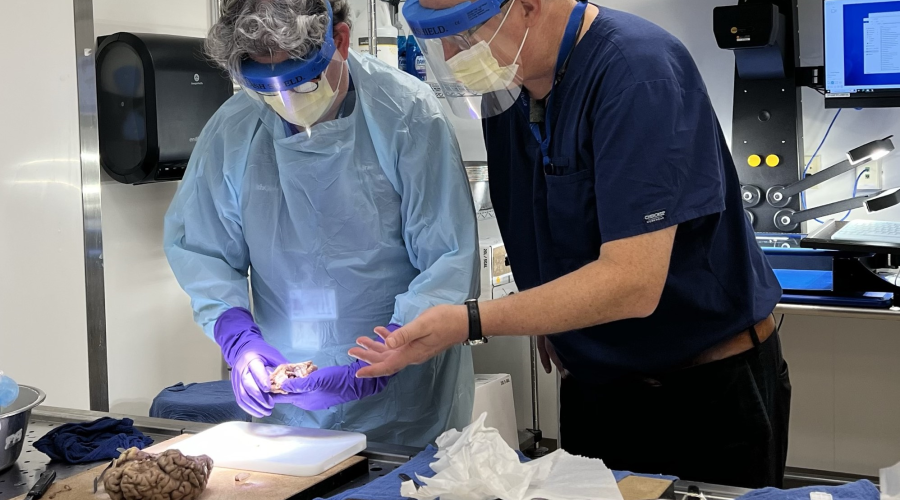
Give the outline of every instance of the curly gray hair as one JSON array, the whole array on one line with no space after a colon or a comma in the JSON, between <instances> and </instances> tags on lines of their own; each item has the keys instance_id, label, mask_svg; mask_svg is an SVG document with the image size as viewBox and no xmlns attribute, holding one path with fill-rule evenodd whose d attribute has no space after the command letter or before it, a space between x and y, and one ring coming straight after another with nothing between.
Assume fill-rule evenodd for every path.
<instances>
[{"instance_id":1,"label":"curly gray hair","mask_svg":"<svg viewBox=\"0 0 900 500\"><path fill-rule=\"evenodd\" d=\"M232 77L240 81L241 62L250 56L270 56L284 51L292 58L301 59L323 46L328 21L325 1L330 1L333 13L333 24L350 23L348 0L225 0L220 19L210 30L205 43L205 51L214 62L229 72Z\"/></svg>"}]
</instances>

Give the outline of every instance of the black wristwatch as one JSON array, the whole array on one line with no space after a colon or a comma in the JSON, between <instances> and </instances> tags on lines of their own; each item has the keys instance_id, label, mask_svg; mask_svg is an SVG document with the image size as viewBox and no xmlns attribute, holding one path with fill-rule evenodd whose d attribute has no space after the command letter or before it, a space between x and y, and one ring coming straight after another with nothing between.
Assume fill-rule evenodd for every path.
<instances>
[{"instance_id":1,"label":"black wristwatch","mask_svg":"<svg viewBox=\"0 0 900 500\"><path fill-rule=\"evenodd\" d=\"M464 345L471 346L479 345L487 343L489 340L482 335L482 330L480 314L477 299L470 299L465 301L468 314L468 325L469 331L468 340L464 342Z\"/></svg>"}]
</instances>

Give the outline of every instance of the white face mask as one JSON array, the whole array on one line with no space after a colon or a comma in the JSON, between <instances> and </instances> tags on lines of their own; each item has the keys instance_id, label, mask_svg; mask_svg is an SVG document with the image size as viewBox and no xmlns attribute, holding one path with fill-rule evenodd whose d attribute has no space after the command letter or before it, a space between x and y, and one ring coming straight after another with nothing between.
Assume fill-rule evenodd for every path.
<instances>
[{"instance_id":1,"label":"white face mask","mask_svg":"<svg viewBox=\"0 0 900 500\"><path fill-rule=\"evenodd\" d=\"M490 44L499 32L512 8L512 3L504 16L497 30L488 42L483 40L469 48L455 55L445 62L455 77L470 90L479 93L488 93L508 89L516 78L518 67L517 63L528 34L527 28L513 63L507 66L501 66L491 51Z\"/></svg>"},{"instance_id":2,"label":"white face mask","mask_svg":"<svg viewBox=\"0 0 900 500\"><path fill-rule=\"evenodd\" d=\"M329 110L335 99L335 93L324 72L319 82L318 88L314 91L306 93L286 92L275 95L262 95L263 100L280 116L286 121L300 127L308 129L321 119L324 114ZM343 73L343 63L342 65L338 85L340 85ZM286 106L283 96L287 96L288 102Z\"/></svg>"}]
</instances>

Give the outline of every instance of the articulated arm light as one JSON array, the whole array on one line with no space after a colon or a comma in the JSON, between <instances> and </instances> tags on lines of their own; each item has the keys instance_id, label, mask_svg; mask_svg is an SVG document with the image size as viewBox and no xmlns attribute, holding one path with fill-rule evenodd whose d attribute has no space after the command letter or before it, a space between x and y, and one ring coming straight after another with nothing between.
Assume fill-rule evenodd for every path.
<instances>
[{"instance_id":1,"label":"articulated arm light","mask_svg":"<svg viewBox=\"0 0 900 500\"><path fill-rule=\"evenodd\" d=\"M875 161L885 156L895 149L891 140L892 135L882 140L874 141L862 146L849 151L847 155L849 162L855 166L867 161Z\"/></svg>"},{"instance_id":2,"label":"articulated arm light","mask_svg":"<svg viewBox=\"0 0 900 500\"><path fill-rule=\"evenodd\" d=\"M850 151L847 155L848 159L832 166L814 175L810 175L785 187L781 186L773 186L766 192L766 198L769 204L775 207L784 207L789 204L793 196L860 166L883 157L895 149L889 136L884 139L871 142ZM852 208L859 208L860 205Z\"/></svg>"},{"instance_id":3,"label":"articulated arm light","mask_svg":"<svg viewBox=\"0 0 900 500\"><path fill-rule=\"evenodd\" d=\"M868 212L876 212L900 204L900 187L868 195L860 196L796 212L790 209L782 209L775 214L774 221L777 228L783 231L793 231L799 223L845 211L860 208L865 206Z\"/></svg>"}]
</instances>

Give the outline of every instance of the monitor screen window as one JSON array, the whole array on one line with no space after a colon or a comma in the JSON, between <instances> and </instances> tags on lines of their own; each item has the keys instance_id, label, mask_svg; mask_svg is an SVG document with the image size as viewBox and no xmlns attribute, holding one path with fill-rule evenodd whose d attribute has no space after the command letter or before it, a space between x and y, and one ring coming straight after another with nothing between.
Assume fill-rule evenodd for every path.
<instances>
[{"instance_id":1,"label":"monitor screen window","mask_svg":"<svg viewBox=\"0 0 900 500\"><path fill-rule=\"evenodd\" d=\"M824 11L826 104L834 100L842 100L844 105L840 107L900 106L900 0L824 0L823 5Z\"/></svg>"}]
</instances>

